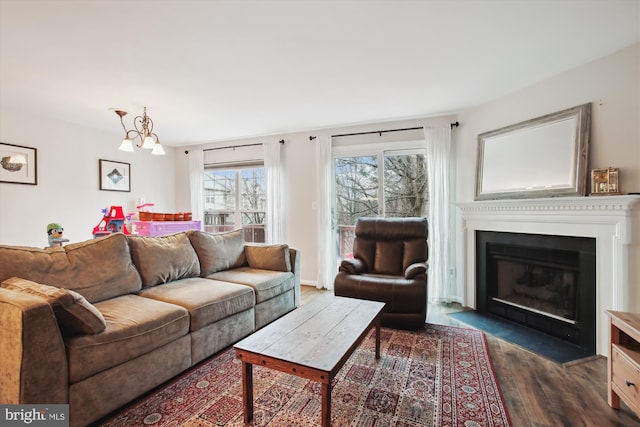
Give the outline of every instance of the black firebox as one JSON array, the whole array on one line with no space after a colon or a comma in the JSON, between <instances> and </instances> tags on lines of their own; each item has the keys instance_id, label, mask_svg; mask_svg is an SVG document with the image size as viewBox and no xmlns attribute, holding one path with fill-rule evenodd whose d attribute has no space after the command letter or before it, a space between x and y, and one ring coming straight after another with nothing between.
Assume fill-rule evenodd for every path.
<instances>
[{"instance_id":1,"label":"black firebox","mask_svg":"<svg viewBox=\"0 0 640 427\"><path fill-rule=\"evenodd\" d=\"M596 288L596 243L594 238L502 232L476 231L476 303L478 312L500 317L540 331L574 344L591 352L595 352Z\"/></svg>"}]
</instances>

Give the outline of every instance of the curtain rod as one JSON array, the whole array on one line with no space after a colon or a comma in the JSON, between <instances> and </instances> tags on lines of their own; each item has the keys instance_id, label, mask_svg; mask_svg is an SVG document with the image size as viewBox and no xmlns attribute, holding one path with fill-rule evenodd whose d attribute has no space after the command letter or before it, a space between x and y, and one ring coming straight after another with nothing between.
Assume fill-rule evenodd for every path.
<instances>
[{"instance_id":1,"label":"curtain rod","mask_svg":"<svg viewBox=\"0 0 640 427\"><path fill-rule=\"evenodd\" d=\"M378 134L382 137L382 133L393 132L405 131L414 130L424 129L424 127L420 126L422 127L417 127L397 129L384 130L352 133L343 134L331 135L332 138L339 137L354 136L361 135L374 134ZM450 124L451 128L460 126L457 120L456 122ZM309 136L309 140L312 141L318 137L315 136Z\"/></svg>"},{"instance_id":2,"label":"curtain rod","mask_svg":"<svg viewBox=\"0 0 640 427\"><path fill-rule=\"evenodd\" d=\"M252 144L248 144L231 146L217 147L205 149L203 149L203 153L205 151L212 151L224 149L234 149L243 147L258 146L263 145L263 143L254 143ZM282 139L278 141L280 144L284 144L286 140ZM187 150L185 150L185 154L187 154L190 152Z\"/></svg>"}]
</instances>

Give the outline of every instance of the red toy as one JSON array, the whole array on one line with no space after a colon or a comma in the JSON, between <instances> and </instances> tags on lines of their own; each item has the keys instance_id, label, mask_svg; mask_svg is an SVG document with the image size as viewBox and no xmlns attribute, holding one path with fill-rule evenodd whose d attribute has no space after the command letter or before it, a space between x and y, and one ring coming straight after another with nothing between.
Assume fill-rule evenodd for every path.
<instances>
[{"instance_id":1,"label":"red toy","mask_svg":"<svg viewBox=\"0 0 640 427\"><path fill-rule=\"evenodd\" d=\"M103 209L103 218L93 229L93 233L94 238L103 236L118 232L122 232L127 235L130 234L125 223L126 218L124 214L121 206L111 206L110 209Z\"/></svg>"}]
</instances>

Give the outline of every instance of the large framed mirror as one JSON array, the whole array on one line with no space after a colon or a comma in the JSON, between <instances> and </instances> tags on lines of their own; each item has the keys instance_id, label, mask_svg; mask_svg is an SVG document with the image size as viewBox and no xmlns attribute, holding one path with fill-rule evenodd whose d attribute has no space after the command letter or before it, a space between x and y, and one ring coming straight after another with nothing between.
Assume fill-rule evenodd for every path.
<instances>
[{"instance_id":1,"label":"large framed mirror","mask_svg":"<svg viewBox=\"0 0 640 427\"><path fill-rule=\"evenodd\" d=\"M478 143L475 200L484 200L514 198L534 198L568 196L585 196L586 190L591 108L591 104L585 104L478 135Z\"/></svg>"}]
</instances>

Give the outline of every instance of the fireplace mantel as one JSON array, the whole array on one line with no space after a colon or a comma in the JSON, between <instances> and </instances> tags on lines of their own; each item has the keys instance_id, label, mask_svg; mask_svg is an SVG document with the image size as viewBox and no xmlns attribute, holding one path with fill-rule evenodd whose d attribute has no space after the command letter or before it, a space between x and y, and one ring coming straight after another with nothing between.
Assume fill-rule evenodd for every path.
<instances>
[{"instance_id":1,"label":"fireplace mantel","mask_svg":"<svg viewBox=\"0 0 640 427\"><path fill-rule=\"evenodd\" d=\"M463 305L476 308L475 261L475 231L492 231L569 236L592 237L596 239L596 347L599 354L608 355L608 321L604 310L631 311L640 311L640 285L629 286L631 277L634 281L640 279L640 260L635 260L640 254L637 230L640 226L640 196L616 196L570 197L536 199L515 199L475 202L458 204L463 236L463 254L464 288Z\"/></svg>"},{"instance_id":2,"label":"fireplace mantel","mask_svg":"<svg viewBox=\"0 0 640 427\"><path fill-rule=\"evenodd\" d=\"M566 212L599 213L611 211L631 213L635 204L640 201L640 196L636 195L625 195L621 196L603 196L581 197L567 197L532 199L512 199L502 200L480 201L458 204L462 212L475 213L508 212Z\"/></svg>"}]
</instances>

